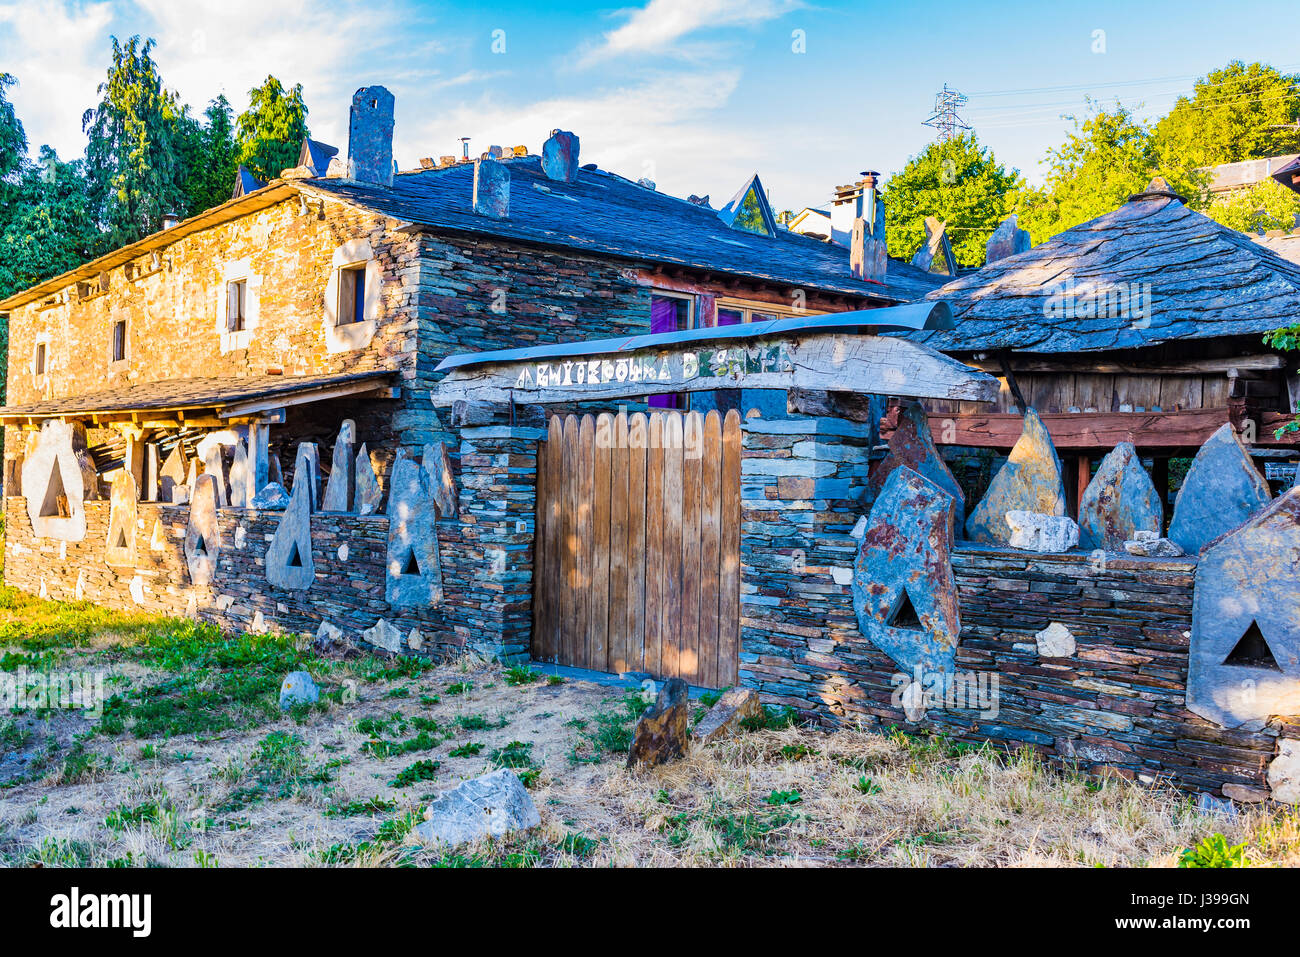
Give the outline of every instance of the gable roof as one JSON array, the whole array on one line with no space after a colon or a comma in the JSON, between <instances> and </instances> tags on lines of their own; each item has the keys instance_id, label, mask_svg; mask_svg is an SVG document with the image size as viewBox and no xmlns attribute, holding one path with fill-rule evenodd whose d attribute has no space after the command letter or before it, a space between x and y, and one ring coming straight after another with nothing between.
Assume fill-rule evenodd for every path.
<instances>
[{"instance_id":1,"label":"gable roof","mask_svg":"<svg viewBox=\"0 0 1300 957\"><path fill-rule=\"evenodd\" d=\"M1070 229L1025 252L998 260L971 274L961 276L929 294L929 298L948 301L957 324L954 330L914 333L910 336L944 352L1010 349L1045 354L1139 348L1174 340L1260 334L1300 320L1300 264L1290 262L1243 233L1223 226L1189 208L1162 183L1154 183L1118 209ZM1090 301L1100 307L1087 314ZM1062 294L1073 290L1073 302Z\"/></svg>"},{"instance_id":2,"label":"gable roof","mask_svg":"<svg viewBox=\"0 0 1300 957\"><path fill-rule=\"evenodd\" d=\"M573 184L548 180L536 155L501 160L511 173L510 215L502 220L475 214L472 207L473 163L463 163L441 168L398 173L390 189L343 179L311 178L294 184L433 230L472 233L659 264L688 267L798 287L897 302L918 300L939 283L909 264L890 260L886 283L865 282L851 275L847 249L782 230L768 237L728 227L715 210L661 193L604 170L583 167Z\"/></svg>"}]
</instances>

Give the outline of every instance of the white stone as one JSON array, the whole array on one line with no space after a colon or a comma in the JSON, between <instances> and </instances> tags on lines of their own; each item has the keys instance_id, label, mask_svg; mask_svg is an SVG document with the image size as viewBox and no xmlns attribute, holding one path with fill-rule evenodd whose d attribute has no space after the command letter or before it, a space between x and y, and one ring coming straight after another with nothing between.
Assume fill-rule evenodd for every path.
<instances>
[{"instance_id":1,"label":"white stone","mask_svg":"<svg viewBox=\"0 0 1300 957\"><path fill-rule=\"evenodd\" d=\"M860 540L864 537L868 524L867 516L860 516L850 534L851 537Z\"/></svg>"},{"instance_id":2,"label":"white stone","mask_svg":"<svg viewBox=\"0 0 1300 957\"><path fill-rule=\"evenodd\" d=\"M901 696L901 703L906 717L909 722L919 722L925 717L924 690L922 683L914 680L906 685Z\"/></svg>"},{"instance_id":3,"label":"white stone","mask_svg":"<svg viewBox=\"0 0 1300 957\"><path fill-rule=\"evenodd\" d=\"M337 552L338 560L346 562L349 556L349 548L347 544L343 543L338 546Z\"/></svg>"},{"instance_id":4,"label":"white stone","mask_svg":"<svg viewBox=\"0 0 1300 957\"><path fill-rule=\"evenodd\" d=\"M508 769L501 769L468 781L440 794L425 812L426 820L414 829L415 837L427 843L453 847L486 837L500 837L537 827L541 822L536 806L517 776Z\"/></svg>"},{"instance_id":5,"label":"white stone","mask_svg":"<svg viewBox=\"0 0 1300 957\"><path fill-rule=\"evenodd\" d=\"M1076 643L1073 635L1063 623L1053 621L1049 626L1035 635L1039 656L1054 658L1065 658L1072 657L1076 651Z\"/></svg>"},{"instance_id":6,"label":"white stone","mask_svg":"<svg viewBox=\"0 0 1300 957\"><path fill-rule=\"evenodd\" d=\"M143 580L138 573L130 580L129 587L130 596L137 605L144 604L144 599Z\"/></svg>"},{"instance_id":7,"label":"white stone","mask_svg":"<svg viewBox=\"0 0 1300 957\"><path fill-rule=\"evenodd\" d=\"M305 671L295 671L286 676L281 687L279 702L280 708L286 710L296 705L305 704L315 704L319 699L319 689L309 673Z\"/></svg>"},{"instance_id":8,"label":"white stone","mask_svg":"<svg viewBox=\"0 0 1300 957\"><path fill-rule=\"evenodd\" d=\"M410 649L418 651L422 649L424 643L422 634L418 628L413 628L407 638L407 644Z\"/></svg>"},{"instance_id":9,"label":"white stone","mask_svg":"<svg viewBox=\"0 0 1300 957\"><path fill-rule=\"evenodd\" d=\"M1019 510L1012 510L1005 513L1006 522L1011 531L1009 543L1011 547L1045 553L1067 551L1077 545L1079 540L1079 528L1077 523L1067 517Z\"/></svg>"},{"instance_id":10,"label":"white stone","mask_svg":"<svg viewBox=\"0 0 1300 957\"><path fill-rule=\"evenodd\" d=\"M1300 740L1292 739L1281 739L1278 743L1279 752L1270 762L1267 773L1267 780L1273 799L1281 803L1300 804Z\"/></svg>"},{"instance_id":11,"label":"white stone","mask_svg":"<svg viewBox=\"0 0 1300 957\"><path fill-rule=\"evenodd\" d=\"M832 577L835 583L839 585L850 585L852 581L853 571L852 567L847 567L833 566L831 569Z\"/></svg>"},{"instance_id":12,"label":"white stone","mask_svg":"<svg viewBox=\"0 0 1300 957\"><path fill-rule=\"evenodd\" d=\"M394 653L400 653L404 644L405 636L395 627L381 617L374 626L362 632L363 638L372 645Z\"/></svg>"}]
</instances>

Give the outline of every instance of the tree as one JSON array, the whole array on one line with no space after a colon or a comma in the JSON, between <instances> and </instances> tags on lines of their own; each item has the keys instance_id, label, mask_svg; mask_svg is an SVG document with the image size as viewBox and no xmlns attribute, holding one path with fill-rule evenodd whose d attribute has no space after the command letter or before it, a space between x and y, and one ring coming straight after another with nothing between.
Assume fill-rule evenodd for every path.
<instances>
[{"instance_id":1,"label":"tree","mask_svg":"<svg viewBox=\"0 0 1300 957\"><path fill-rule=\"evenodd\" d=\"M981 146L974 134L964 134L948 140L931 143L891 178L883 192L887 213L887 239L890 256L910 259L925 242L924 217L934 216L945 222L957 263L971 267L984 264L986 243L991 233L1014 208L1017 194L1023 184L1017 170L1007 170L986 147Z\"/></svg>"},{"instance_id":2,"label":"tree","mask_svg":"<svg viewBox=\"0 0 1300 957\"><path fill-rule=\"evenodd\" d=\"M1035 245L1067 229L1118 208L1133 194L1142 191L1155 175L1163 175L1175 191L1187 196L1192 205L1199 204L1207 177L1182 166L1165 167L1159 162L1149 125L1135 118L1131 111L1118 103L1113 111L1097 110L1081 122L1076 117L1074 129L1060 148L1048 150L1046 187L1026 191L1021 208L1020 225L1028 230Z\"/></svg>"},{"instance_id":3,"label":"tree","mask_svg":"<svg viewBox=\"0 0 1300 957\"><path fill-rule=\"evenodd\" d=\"M1249 233L1260 233L1274 229L1292 229L1300 220L1300 195L1271 179L1267 179L1247 188L1234 191L1221 198L1217 198L1203 211L1213 219L1230 228Z\"/></svg>"},{"instance_id":4,"label":"tree","mask_svg":"<svg viewBox=\"0 0 1300 957\"><path fill-rule=\"evenodd\" d=\"M27 140L25 131L12 103L8 100L7 91L18 82L16 78L9 73L0 73L0 180L8 181L21 170L27 154Z\"/></svg>"},{"instance_id":5,"label":"tree","mask_svg":"<svg viewBox=\"0 0 1300 957\"><path fill-rule=\"evenodd\" d=\"M36 164L26 164L21 178L15 185L0 226L0 243L6 252L0 259L0 299L71 269L93 257L98 251L101 236L90 209L83 162L62 162L53 149L45 145Z\"/></svg>"},{"instance_id":6,"label":"tree","mask_svg":"<svg viewBox=\"0 0 1300 957\"><path fill-rule=\"evenodd\" d=\"M263 182L279 177L282 171L296 165L303 140L308 134L306 119L308 110L303 99L303 89L300 83L287 91L276 77L270 75L262 85L250 91L250 106L237 120L238 161Z\"/></svg>"},{"instance_id":7,"label":"tree","mask_svg":"<svg viewBox=\"0 0 1300 957\"><path fill-rule=\"evenodd\" d=\"M233 111L225 96L219 95L205 109L203 122L194 121L186 115L180 149L184 174L182 188L186 198L186 215L194 215L229 200L232 192L239 162Z\"/></svg>"},{"instance_id":8,"label":"tree","mask_svg":"<svg viewBox=\"0 0 1300 957\"><path fill-rule=\"evenodd\" d=\"M1213 71L1195 84L1192 97L1179 97L1170 113L1158 122L1154 129L1155 146L1163 166L1203 167L1300 151L1300 76L1283 74L1268 65L1231 61L1225 68Z\"/></svg>"},{"instance_id":9,"label":"tree","mask_svg":"<svg viewBox=\"0 0 1300 957\"><path fill-rule=\"evenodd\" d=\"M88 136L86 163L94 212L110 233L112 245L126 244L160 228L164 214L183 212L186 197L179 185L183 177L176 145L188 110L179 105L176 95L165 89L157 67L151 56L155 41L134 36L124 45L112 36L112 57L106 80L97 87L102 101L83 116L83 128Z\"/></svg>"}]
</instances>

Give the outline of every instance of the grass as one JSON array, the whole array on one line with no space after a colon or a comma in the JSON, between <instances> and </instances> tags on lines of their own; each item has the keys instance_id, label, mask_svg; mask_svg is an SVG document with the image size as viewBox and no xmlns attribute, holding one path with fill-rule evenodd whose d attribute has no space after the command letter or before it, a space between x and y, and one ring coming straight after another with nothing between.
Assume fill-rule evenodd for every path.
<instances>
[{"instance_id":1,"label":"grass","mask_svg":"<svg viewBox=\"0 0 1300 957\"><path fill-rule=\"evenodd\" d=\"M0 746L29 758L21 777L0 782L0 866L408 866L460 867L689 866L1300 866L1300 812L1278 808L1243 806L1235 819L1202 814L1184 794L1111 777L1090 777L1046 766L1035 754L964 745L939 735L802 727L794 711L767 709L739 735L660 768L627 771L621 760L645 703L640 694L574 680L553 683L468 656L449 663L362 657L345 662L318 661L287 637L226 635L196 624L45 602L0 588L0 667L93 667L104 671L113 702L100 722L64 712L0 716ZM517 774L529 788L543 823L530 833L446 851L419 846L410 834L430 800L445 788L499 766ZM287 670L309 669L323 688L322 704L287 715L278 709L278 686Z\"/></svg>"}]
</instances>

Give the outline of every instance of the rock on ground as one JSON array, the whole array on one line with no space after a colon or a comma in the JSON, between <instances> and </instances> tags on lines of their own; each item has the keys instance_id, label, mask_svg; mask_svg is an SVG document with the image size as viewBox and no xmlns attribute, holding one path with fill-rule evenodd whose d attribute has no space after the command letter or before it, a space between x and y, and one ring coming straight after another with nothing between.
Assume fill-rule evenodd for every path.
<instances>
[{"instance_id":1,"label":"rock on ground","mask_svg":"<svg viewBox=\"0 0 1300 957\"><path fill-rule=\"evenodd\" d=\"M688 723L688 687L680 678L670 678L660 688L655 702L640 718L634 728L627 764L630 769L637 765L655 766L681 757L685 752L689 736Z\"/></svg>"},{"instance_id":2,"label":"rock on ground","mask_svg":"<svg viewBox=\"0 0 1300 957\"><path fill-rule=\"evenodd\" d=\"M1279 802L1291 804L1300 804L1300 740L1283 739L1278 742L1279 752L1268 766L1267 779L1273 799Z\"/></svg>"},{"instance_id":3,"label":"rock on ground","mask_svg":"<svg viewBox=\"0 0 1300 957\"><path fill-rule=\"evenodd\" d=\"M758 716L762 708L759 702L757 692L750 688L732 688L724 692L717 702L695 727L691 736L699 743L705 745L733 735L740 729L741 724L746 718Z\"/></svg>"},{"instance_id":4,"label":"rock on ground","mask_svg":"<svg viewBox=\"0 0 1300 957\"><path fill-rule=\"evenodd\" d=\"M453 847L487 837L499 838L539 826L540 817L534 802L517 776L508 769L501 769L460 784L438 796L425 812L425 821L414 828L415 835L423 842Z\"/></svg>"},{"instance_id":5,"label":"rock on ground","mask_svg":"<svg viewBox=\"0 0 1300 957\"><path fill-rule=\"evenodd\" d=\"M319 689L309 673L305 671L295 671L286 676L281 687L279 702L280 708L286 710L296 705L316 703L319 699Z\"/></svg>"}]
</instances>

